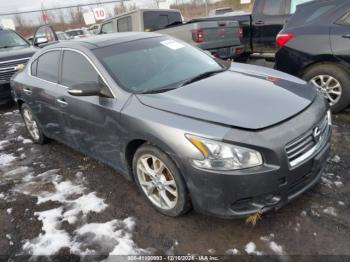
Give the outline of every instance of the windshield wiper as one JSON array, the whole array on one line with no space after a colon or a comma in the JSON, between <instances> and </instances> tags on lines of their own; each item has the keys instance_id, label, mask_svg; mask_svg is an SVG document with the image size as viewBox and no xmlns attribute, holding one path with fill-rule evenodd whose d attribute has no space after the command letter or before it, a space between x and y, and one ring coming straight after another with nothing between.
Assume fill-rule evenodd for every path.
<instances>
[{"instance_id":1,"label":"windshield wiper","mask_svg":"<svg viewBox=\"0 0 350 262\"><path fill-rule=\"evenodd\" d=\"M176 89L175 87L170 87L172 88L165 88L157 89L153 89L147 90L141 93L142 94L152 94L161 93Z\"/></svg>"},{"instance_id":2,"label":"windshield wiper","mask_svg":"<svg viewBox=\"0 0 350 262\"><path fill-rule=\"evenodd\" d=\"M181 84L181 87L189 84L200 80L211 76L219 73L225 71L225 69L221 69L219 70L215 70L206 72L198 75L192 78L185 81Z\"/></svg>"}]
</instances>

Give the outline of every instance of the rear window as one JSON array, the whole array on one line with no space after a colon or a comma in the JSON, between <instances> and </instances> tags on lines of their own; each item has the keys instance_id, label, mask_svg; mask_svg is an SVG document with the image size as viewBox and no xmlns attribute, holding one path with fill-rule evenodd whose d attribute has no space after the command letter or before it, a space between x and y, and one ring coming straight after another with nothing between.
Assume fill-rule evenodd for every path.
<instances>
[{"instance_id":1,"label":"rear window","mask_svg":"<svg viewBox=\"0 0 350 262\"><path fill-rule=\"evenodd\" d=\"M331 3L324 5L324 3L321 7L316 1L315 5L311 4L306 6L302 8L297 8L297 9L294 15L293 15L288 23L288 27L302 25L316 22L332 14L331 14L334 9L337 8L337 4Z\"/></svg>"},{"instance_id":2,"label":"rear window","mask_svg":"<svg viewBox=\"0 0 350 262\"><path fill-rule=\"evenodd\" d=\"M176 12L158 11L147 11L143 13L144 27L144 31L149 32L147 31L152 31L159 30L165 28L170 25L173 25L178 23L182 23L182 19L180 13Z\"/></svg>"},{"instance_id":3,"label":"rear window","mask_svg":"<svg viewBox=\"0 0 350 262\"><path fill-rule=\"evenodd\" d=\"M291 6L290 13L293 14L294 14L298 5L308 2L312 1L310 0L291 0Z\"/></svg>"},{"instance_id":4,"label":"rear window","mask_svg":"<svg viewBox=\"0 0 350 262\"><path fill-rule=\"evenodd\" d=\"M264 6L263 9L263 14L268 15L282 15L283 13L283 0L265 0Z\"/></svg>"}]
</instances>

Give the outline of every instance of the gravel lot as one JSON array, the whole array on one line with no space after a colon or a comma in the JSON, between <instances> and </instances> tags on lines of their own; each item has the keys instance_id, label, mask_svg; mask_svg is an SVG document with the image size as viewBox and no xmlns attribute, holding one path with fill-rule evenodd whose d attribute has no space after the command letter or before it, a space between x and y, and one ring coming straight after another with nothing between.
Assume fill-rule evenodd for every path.
<instances>
[{"instance_id":1,"label":"gravel lot","mask_svg":"<svg viewBox=\"0 0 350 262\"><path fill-rule=\"evenodd\" d=\"M265 214L255 227L245 224L244 220L226 220L204 216L193 211L185 216L175 219L162 216L149 206L134 184L127 181L110 168L63 145L53 141L43 146L32 144L26 131L18 111L15 106L0 107L0 261L9 257L15 260L25 259L25 255L57 254L66 256L65 261L76 259L80 256L93 255L95 260L119 258L113 255L134 253L141 254L207 254L218 255L229 254L278 255L277 258L285 259L297 255L350 255L350 110L334 117L334 124L332 154L323 177L318 185L292 203L278 211Z\"/></svg>"}]
</instances>

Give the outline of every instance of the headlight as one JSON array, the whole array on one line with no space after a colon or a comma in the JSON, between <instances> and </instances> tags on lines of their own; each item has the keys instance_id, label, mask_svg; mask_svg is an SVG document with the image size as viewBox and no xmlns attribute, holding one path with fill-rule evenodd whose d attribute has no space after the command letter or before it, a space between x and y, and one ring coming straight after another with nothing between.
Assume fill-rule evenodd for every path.
<instances>
[{"instance_id":1,"label":"headlight","mask_svg":"<svg viewBox=\"0 0 350 262\"><path fill-rule=\"evenodd\" d=\"M218 170L232 170L243 169L258 166L263 164L262 156L258 151L234 145L224 143L191 135L186 135L187 139L203 154L204 158L203 160L199 160L195 159L192 160L194 166L205 169Z\"/></svg>"}]
</instances>

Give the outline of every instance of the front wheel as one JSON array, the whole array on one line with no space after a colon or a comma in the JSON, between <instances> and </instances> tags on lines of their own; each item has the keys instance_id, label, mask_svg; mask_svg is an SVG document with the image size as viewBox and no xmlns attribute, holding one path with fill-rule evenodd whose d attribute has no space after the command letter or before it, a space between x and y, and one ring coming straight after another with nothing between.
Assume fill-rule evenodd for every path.
<instances>
[{"instance_id":1,"label":"front wheel","mask_svg":"<svg viewBox=\"0 0 350 262\"><path fill-rule=\"evenodd\" d=\"M350 101L350 72L343 68L339 66L332 64L320 64L312 67L307 70L303 75L303 79L307 81L316 87L324 96L328 100L332 110L334 113L338 113L345 109L349 105Z\"/></svg>"},{"instance_id":2,"label":"front wheel","mask_svg":"<svg viewBox=\"0 0 350 262\"><path fill-rule=\"evenodd\" d=\"M28 105L26 104L22 104L21 107L21 112L26 128L30 135L33 142L40 144L44 144L46 142L46 138L41 129L36 117L34 115L32 111Z\"/></svg>"},{"instance_id":3,"label":"front wheel","mask_svg":"<svg viewBox=\"0 0 350 262\"><path fill-rule=\"evenodd\" d=\"M133 171L136 182L138 186L151 204L161 213L165 215L174 217L179 216L187 212L191 206L187 189L178 169L172 160L163 152L153 145L145 144L137 150L133 159Z\"/></svg>"}]
</instances>

